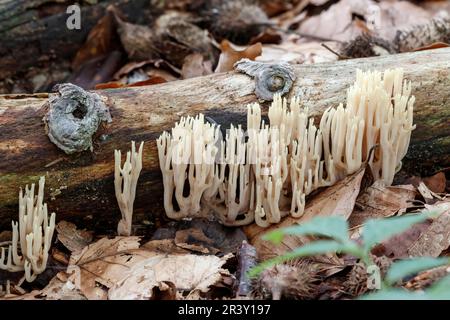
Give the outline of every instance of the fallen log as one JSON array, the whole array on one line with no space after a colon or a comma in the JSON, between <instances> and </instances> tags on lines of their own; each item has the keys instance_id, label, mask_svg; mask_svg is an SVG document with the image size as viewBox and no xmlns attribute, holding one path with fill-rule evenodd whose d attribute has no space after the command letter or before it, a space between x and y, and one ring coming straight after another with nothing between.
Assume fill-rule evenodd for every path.
<instances>
[{"instance_id":1,"label":"fallen log","mask_svg":"<svg viewBox=\"0 0 450 320\"><path fill-rule=\"evenodd\" d=\"M162 205L163 190L155 140L163 130L169 130L180 117L187 114L194 115L201 112L226 128L231 123L246 123L246 104L256 101L254 79L244 74L230 72L145 87L97 91L105 100L112 117L112 122L99 129L96 135L93 152L87 151L68 156L51 142L46 134L43 118L46 113L47 94L33 95L10 95L0 96L0 229L8 227L11 219L17 218L17 196L19 188L38 180L41 175L47 176L46 196L49 208L57 213L58 219L66 219L99 230L115 230L120 214L114 194L113 174L114 170L113 149L129 150L131 140L145 141L142 173L138 184L135 205L135 224L146 220L152 223L164 215ZM288 95L299 95L315 116L319 116L326 108L344 101L346 89L354 80L356 68L381 70L396 67L404 67L406 79L412 80L412 92L416 97L414 121L417 125L404 166L408 172L427 174L449 166L450 160L450 48L371 58L348 60L331 63L294 66L296 79Z\"/></svg>"}]
</instances>

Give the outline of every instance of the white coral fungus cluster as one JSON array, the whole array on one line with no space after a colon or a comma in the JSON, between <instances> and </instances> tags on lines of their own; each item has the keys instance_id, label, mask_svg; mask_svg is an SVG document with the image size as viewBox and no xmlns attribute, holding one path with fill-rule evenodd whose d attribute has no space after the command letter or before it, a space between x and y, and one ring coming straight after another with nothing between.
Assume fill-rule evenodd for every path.
<instances>
[{"instance_id":1,"label":"white coral fungus cluster","mask_svg":"<svg viewBox=\"0 0 450 320\"><path fill-rule=\"evenodd\" d=\"M137 184L142 167L143 142L141 143L138 151L136 151L136 146L134 141L132 141L132 147L131 151L127 152L125 163L121 167L121 150L115 150L115 178L114 180L116 197L121 213L122 217L118 224L118 234L124 236L130 236L132 232L132 226L133 206L135 198Z\"/></svg>"},{"instance_id":2,"label":"white coral fungus cluster","mask_svg":"<svg viewBox=\"0 0 450 320\"><path fill-rule=\"evenodd\" d=\"M19 196L19 222L12 222L13 235L12 238L12 243L9 247L7 257L4 248L2 248L0 259L0 269L6 270L13 272L25 271L25 279L29 282L34 281L38 274L40 274L46 269L49 251L55 227L55 213L52 213L49 219L47 205L43 203L44 193L45 177L40 177L39 184L38 193L35 197L35 184L32 184L30 189L26 186L24 194L21 189Z\"/></svg>"},{"instance_id":3,"label":"white coral fungus cluster","mask_svg":"<svg viewBox=\"0 0 450 320\"><path fill-rule=\"evenodd\" d=\"M365 163L369 164L376 178L390 185L407 151L413 126L413 110L414 98L411 94L411 83L403 80L403 70L394 68L383 73L357 71L356 82L348 89L346 105L340 105L336 108L330 107L324 113L318 126L314 125L314 119L308 117L308 108L303 108L297 98L291 99L289 107L286 100L276 95L268 112L270 125L261 120L261 107L257 104L248 105L247 133L240 127L231 126L225 138L221 139L219 126L206 122L203 115L183 118L176 124L171 133L164 132L157 141L160 163L164 185L164 204L167 215L174 219L191 218L207 215L211 210L226 225L244 225L254 222L263 227L279 222L281 218L289 214L299 218L304 212L306 196L318 188L328 186L360 169Z\"/></svg>"}]
</instances>

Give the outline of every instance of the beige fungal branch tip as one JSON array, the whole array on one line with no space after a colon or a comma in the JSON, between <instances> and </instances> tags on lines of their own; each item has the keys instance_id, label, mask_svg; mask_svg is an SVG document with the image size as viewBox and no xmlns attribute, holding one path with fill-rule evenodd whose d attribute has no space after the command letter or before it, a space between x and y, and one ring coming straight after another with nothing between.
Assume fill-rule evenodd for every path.
<instances>
[{"instance_id":1,"label":"beige fungal branch tip","mask_svg":"<svg viewBox=\"0 0 450 320\"><path fill-rule=\"evenodd\" d=\"M41 177L39 181L38 193L35 197L35 184L32 184L30 189L26 186L24 194L21 189L19 195L19 222L12 222L12 228L13 232L12 243L9 247L7 257L5 253L5 248L2 248L0 259L0 269L7 270L11 272L25 271L25 279L29 282L34 281L38 275L42 273L46 268L48 259L48 253L50 248L55 226L55 213L52 213L49 220L47 206L44 202L43 204L45 178Z\"/></svg>"},{"instance_id":2,"label":"beige fungal branch tip","mask_svg":"<svg viewBox=\"0 0 450 320\"><path fill-rule=\"evenodd\" d=\"M118 222L118 235L130 236L132 232L132 224L133 208L136 192L136 188L140 173L142 169L142 157L144 142L141 143L138 151L136 152L135 142L132 140L132 147L131 151L127 152L126 159L122 168L121 165L121 150L115 150L115 181L114 179L116 198L123 218Z\"/></svg>"}]
</instances>

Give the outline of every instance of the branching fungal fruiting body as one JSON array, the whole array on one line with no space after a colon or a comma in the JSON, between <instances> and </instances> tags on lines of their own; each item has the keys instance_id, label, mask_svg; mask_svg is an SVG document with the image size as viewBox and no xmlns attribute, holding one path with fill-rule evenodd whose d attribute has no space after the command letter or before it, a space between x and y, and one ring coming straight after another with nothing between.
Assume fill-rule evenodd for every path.
<instances>
[{"instance_id":1,"label":"branching fungal fruiting body","mask_svg":"<svg viewBox=\"0 0 450 320\"><path fill-rule=\"evenodd\" d=\"M164 132L158 139L157 142L160 164L163 176L164 188L164 207L169 218L178 219L202 216L200 203L203 193L207 190L212 187L215 181L214 174L217 170L216 159L218 152L218 147L220 132L219 127L205 121L204 116L201 114L194 118L190 117L184 117L176 124L171 133ZM189 189L189 193L185 196L185 182L188 182ZM173 205L173 196L179 208L178 211Z\"/></svg>"},{"instance_id":2,"label":"branching fungal fruiting body","mask_svg":"<svg viewBox=\"0 0 450 320\"><path fill-rule=\"evenodd\" d=\"M275 95L268 112L270 126L261 120L261 107L257 104L248 105L246 136L241 128L232 125L224 141L219 139L219 128L204 121L203 114L193 118L182 118L172 131L172 135L164 132L158 140L158 148L165 189L165 207L168 217L176 219L196 217L205 213L199 206L212 210L221 222L227 225L243 225L255 221L259 226L266 227L289 214L299 218L304 212L306 196L318 188L328 186L360 169L366 163L371 166L375 179L391 184L403 158L406 154L413 126L413 111L414 97L410 97L412 84L403 80L403 71L399 68L382 73L357 71L355 84L348 89L346 105L340 104L337 108L331 107L325 111L318 126L308 116L308 108L300 107L300 101L294 97L289 104L279 95ZM187 179L189 186L190 197L182 197ZM174 199L180 209L177 213L174 209Z\"/></svg>"},{"instance_id":3,"label":"branching fungal fruiting body","mask_svg":"<svg viewBox=\"0 0 450 320\"><path fill-rule=\"evenodd\" d=\"M48 252L50 248L55 226L55 213L52 213L49 220L47 206L43 201L44 193L45 178L41 177L39 181L39 187L37 196L35 196L35 185L32 184L30 190L27 185L25 189L25 195L20 189L19 200L19 222L12 222L13 235L12 244L9 246L7 258L5 255L5 249L2 248L0 260L0 268L12 272L25 271L25 278L29 283L36 279L37 275L42 273L46 268L48 257Z\"/></svg>"},{"instance_id":4,"label":"branching fungal fruiting body","mask_svg":"<svg viewBox=\"0 0 450 320\"><path fill-rule=\"evenodd\" d=\"M133 204L135 199L137 182L142 168L142 155L144 143L141 143L137 153L135 143L136 142L132 141L132 151L127 152L126 161L121 169L121 150L115 150L115 181L114 179L116 198L123 218L118 222L118 235L131 236L133 209Z\"/></svg>"}]
</instances>

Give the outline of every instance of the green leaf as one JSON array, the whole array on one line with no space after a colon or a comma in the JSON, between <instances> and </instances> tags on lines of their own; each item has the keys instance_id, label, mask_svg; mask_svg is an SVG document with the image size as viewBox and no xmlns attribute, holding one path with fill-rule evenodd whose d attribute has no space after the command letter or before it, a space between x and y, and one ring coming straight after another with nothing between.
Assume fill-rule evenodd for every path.
<instances>
[{"instance_id":1,"label":"green leaf","mask_svg":"<svg viewBox=\"0 0 450 320\"><path fill-rule=\"evenodd\" d=\"M384 289L373 293L367 294L359 298L359 300L423 300L427 298L423 292L412 292L402 289L397 289L392 288L388 289Z\"/></svg>"},{"instance_id":2,"label":"green leaf","mask_svg":"<svg viewBox=\"0 0 450 320\"><path fill-rule=\"evenodd\" d=\"M318 216L303 224L275 230L267 234L264 238L265 240L269 240L275 243L280 243L285 235L318 235L333 238L344 243L348 242L349 237L348 234L348 223L344 218L337 216L322 217Z\"/></svg>"},{"instance_id":3,"label":"green leaf","mask_svg":"<svg viewBox=\"0 0 450 320\"><path fill-rule=\"evenodd\" d=\"M251 278L258 276L261 272L268 268L280 263L291 260L295 258L314 255L327 253L332 252L342 252L347 250L348 246L333 240L324 240L320 241L317 241L306 244L290 252L272 259L263 262L249 270L248 275Z\"/></svg>"},{"instance_id":4,"label":"green leaf","mask_svg":"<svg viewBox=\"0 0 450 320\"><path fill-rule=\"evenodd\" d=\"M363 228L362 236L364 243L364 248L365 252L369 252L372 247L376 244L380 243L385 240L390 238L394 235L405 231L415 224L423 221L430 217L430 214L426 213L418 214L398 217L378 219L371 219L366 222Z\"/></svg>"},{"instance_id":5,"label":"green leaf","mask_svg":"<svg viewBox=\"0 0 450 320\"><path fill-rule=\"evenodd\" d=\"M450 300L450 275L448 275L440 280L431 287L431 288L426 291L427 296L431 299L436 300Z\"/></svg>"},{"instance_id":6,"label":"green leaf","mask_svg":"<svg viewBox=\"0 0 450 320\"><path fill-rule=\"evenodd\" d=\"M416 258L403 260L396 262L392 264L387 273L385 280L390 284L392 284L402 279L407 276L414 274L421 271L444 265L450 262L450 259L446 258L419 257L421 258Z\"/></svg>"}]
</instances>

